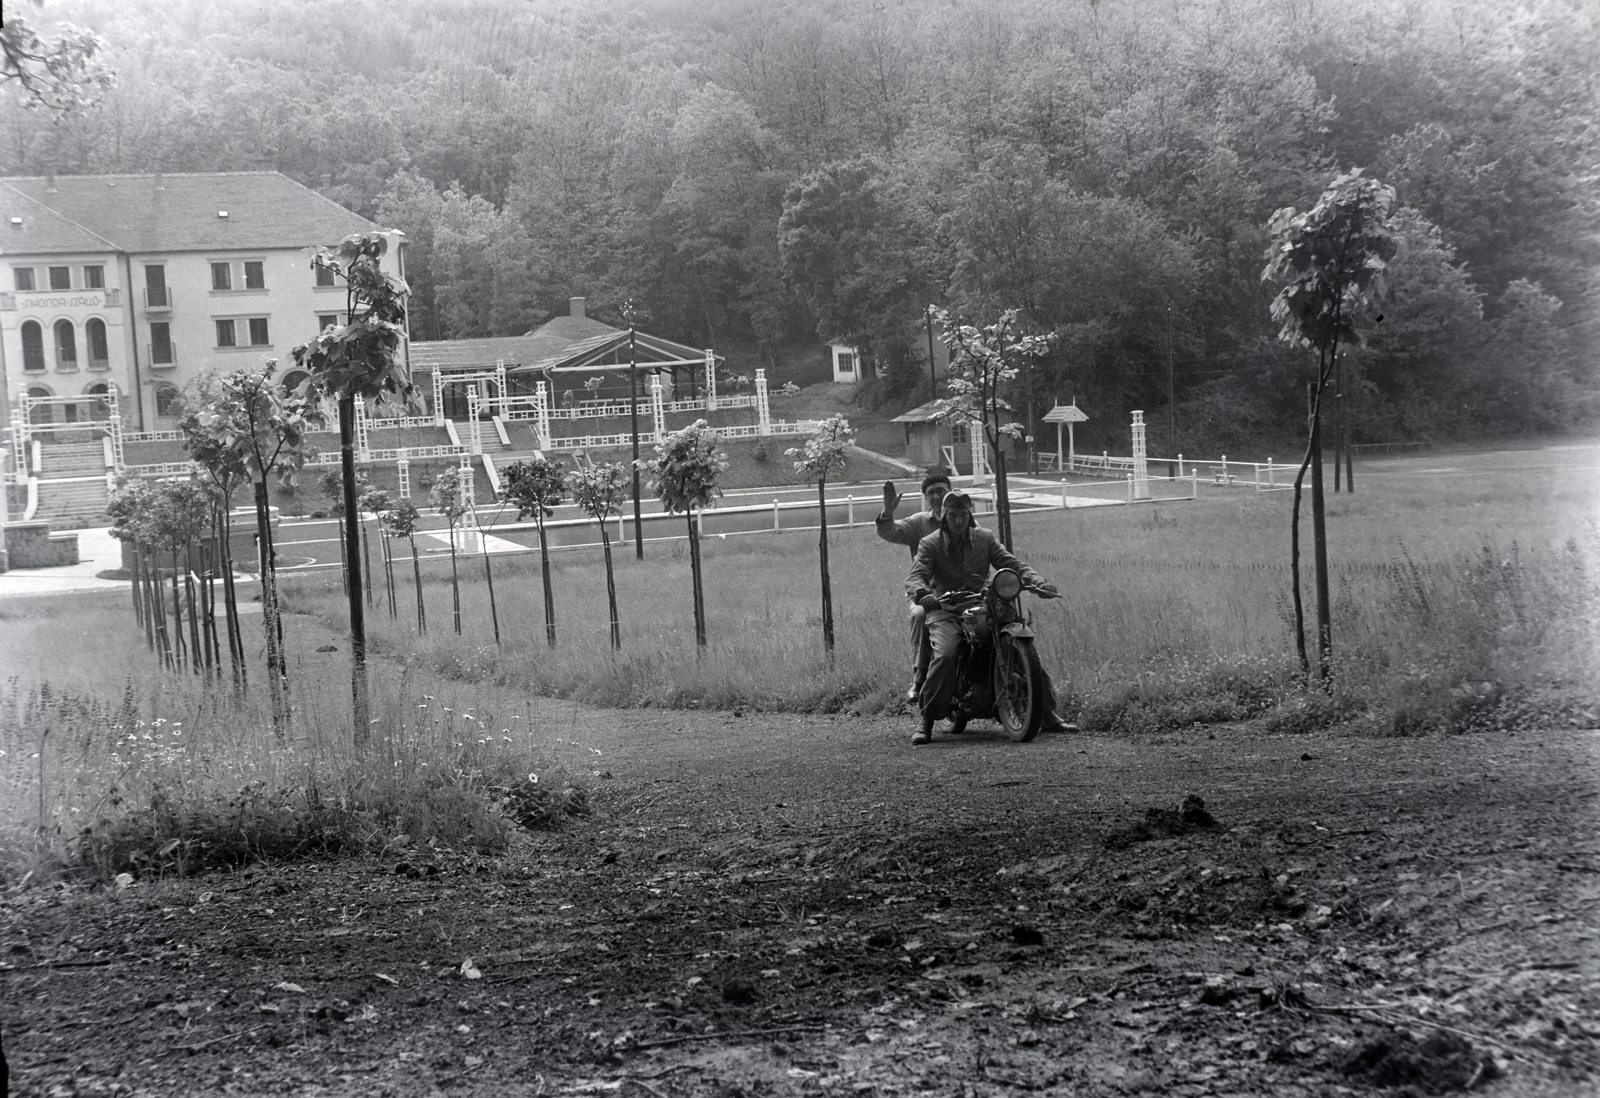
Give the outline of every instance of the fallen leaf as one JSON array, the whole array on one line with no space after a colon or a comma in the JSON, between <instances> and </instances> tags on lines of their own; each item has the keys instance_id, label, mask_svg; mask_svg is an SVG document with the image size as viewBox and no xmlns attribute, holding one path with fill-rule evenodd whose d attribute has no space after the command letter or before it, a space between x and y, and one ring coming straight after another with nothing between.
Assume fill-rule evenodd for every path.
<instances>
[{"instance_id":1,"label":"fallen leaf","mask_svg":"<svg viewBox=\"0 0 1600 1098\"><path fill-rule=\"evenodd\" d=\"M463 978L470 980L482 979L482 973L473 963L470 957L463 961L458 971Z\"/></svg>"},{"instance_id":2,"label":"fallen leaf","mask_svg":"<svg viewBox=\"0 0 1600 1098\"><path fill-rule=\"evenodd\" d=\"M279 983L274 986L273 990L282 991L297 994L306 994L305 989L299 985L291 982L284 981Z\"/></svg>"},{"instance_id":3,"label":"fallen leaf","mask_svg":"<svg viewBox=\"0 0 1600 1098\"><path fill-rule=\"evenodd\" d=\"M399 986L400 981L396 978L390 975L379 972L373 974L376 978L394 986Z\"/></svg>"}]
</instances>

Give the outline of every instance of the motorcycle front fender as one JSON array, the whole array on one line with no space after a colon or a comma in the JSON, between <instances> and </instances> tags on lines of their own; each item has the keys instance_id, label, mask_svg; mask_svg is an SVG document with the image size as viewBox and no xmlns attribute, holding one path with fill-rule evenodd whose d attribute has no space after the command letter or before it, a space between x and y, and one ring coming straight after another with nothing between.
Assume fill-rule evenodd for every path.
<instances>
[{"instance_id":1,"label":"motorcycle front fender","mask_svg":"<svg viewBox=\"0 0 1600 1098\"><path fill-rule=\"evenodd\" d=\"M1011 636L1023 639L1034 639L1034 631L1024 622L1013 622L1001 626L999 631L1001 635Z\"/></svg>"}]
</instances>

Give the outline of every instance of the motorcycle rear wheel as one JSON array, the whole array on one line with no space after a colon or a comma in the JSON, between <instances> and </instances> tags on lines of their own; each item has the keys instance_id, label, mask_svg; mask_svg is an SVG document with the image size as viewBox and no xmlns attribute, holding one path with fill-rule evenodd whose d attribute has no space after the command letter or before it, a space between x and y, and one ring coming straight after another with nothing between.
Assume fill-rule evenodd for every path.
<instances>
[{"instance_id":1,"label":"motorcycle rear wheel","mask_svg":"<svg viewBox=\"0 0 1600 1098\"><path fill-rule=\"evenodd\" d=\"M1043 721L1044 680L1042 668L1030 638L1000 636L996 645L994 674L995 711L1000 724L1010 738L1018 742L1029 742L1037 736Z\"/></svg>"}]
</instances>

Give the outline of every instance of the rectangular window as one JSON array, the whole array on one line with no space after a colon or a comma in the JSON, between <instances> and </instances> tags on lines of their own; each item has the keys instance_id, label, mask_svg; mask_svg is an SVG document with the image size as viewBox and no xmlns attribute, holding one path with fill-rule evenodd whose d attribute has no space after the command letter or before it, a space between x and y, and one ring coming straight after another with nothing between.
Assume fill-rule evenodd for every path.
<instances>
[{"instance_id":1,"label":"rectangular window","mask_svg":"<svg viewBox=\"0 0 1600 1098\"><path fill-rule=\"evenodd\" d=\"M231 264L227 263L210 263L213 291L227 291L232 289Z\"/></svg>"},{"instance_id":2,"label":"rectangular window","mask_svg":"<svg viewBox=\"0 0 1600 1098\"><path fill-rule=\"evenodd\" d=\"M221 319L215 321L216 331L216 346L220 348L233 347L237 345L236 338L235 321L231 319Z\"/></svg>"},{"instance_id":3,"label":"rectangular window","mask_svg":"<svg viewBox=\"0 0 1600 1098\"><path fill-rule=\"evenodd\" d=\"M18 267L13 269L15 287L16 291L33 291L35 287L33 267Z\"/></svg>"},{"instance_id":4,"label":"rectangular window","mask_svg":"<svg viewBox=\"0 0 1600 1098\"><path fill-rule=\"evenodd\" d=\"M339 327L339 319L338 314L318 314L317 319L318 331L319 333L329 327Z\"/></svg>"},{"instance_id":5,"label":"rectangular window","mask_svg":"<svg viewBox=\"0 0 1600 1098\"><path fill-rule=\"evenodd\" d=\"M267 318L250 318L248 322L250 345L255 346L264 346L270 343Z\"/></svg>"},{"instance_id":6,"label":"rectangular window","mask_svg":"<svg viewBox=\"0 0 1600 1098\"><path fill-rule=\"evenodd\" d=\"M171 364L174 360L170 331L170 324L166 322L155 322L150 325L151 346L150 350L152 364Z\"/></svg>"},{"instance_id":7,"label":"rectangular window","mask_svg":"<svg viewBox=\"0 0 1600 1098\"><path fill-rule=\"evenodd\" d=\"M246 261L244 265L245 289L264 289L264 264L260 261Z\"/></svg>"},{"instance_id":8,"label":"rectangular window","mask_svg":"<svg viewBox=\"0 0 1600 1098\"><path fill-rule=\"evenodd\" d=\"M104 270L102 265L84 266L84 288L99 289L104 288Z\"/></svg>"},{"instance_id":9,"label":"rectangular window","mask_svg":"<svg viewBox=\"0 0 1600 1098\"><path fill-rule=\"evenodd\" d=\"M146 306L152 308L167 308L171 306L171 302L166 285L164 265L146 265L144 269L146 280Z\"/></svg>"},{"instance_id":10,"label":"rectangular window","mask_svg":"<svg viewBox=\"0 0 1600 1098\"><path fill-rule=\"evenodd\" d=\"M331 287L335 285L335 278L334 273L330 268L322 266L316 266L315 271L316 278L315 285L319 287Z\"/></svg>"},{"instance_id":11,"label":"rectangular window","mask_svg":"<svg viewBox=\"0 0 1600 1098\"><path fill-rule=\"evenodd\" d=\"M51 290L71 290L70 267L63 266L59 267L51 266L49 270L49 281Z\"/></svg>"}]
</instances>

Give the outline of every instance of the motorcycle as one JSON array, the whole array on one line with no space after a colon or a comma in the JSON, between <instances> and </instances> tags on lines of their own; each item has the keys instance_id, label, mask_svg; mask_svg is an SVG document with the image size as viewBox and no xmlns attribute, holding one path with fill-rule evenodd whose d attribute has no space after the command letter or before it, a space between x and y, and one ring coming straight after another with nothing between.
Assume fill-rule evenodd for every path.
<instances>
[{"instance_id":1,"label":"motorcycle","mask_svg":"<svg viewBox=\"0 0 1600 1098\"><path fill-rule=\"evenodd\" d=\"M998 569L980 591L953 592L940 600L945 608L959 617L964 641L957 662L957 686L950 716L950 733L963 733L970 719L995 718L1012 741L1029 742L1038 735L1044 714L1045 677L1035 648L1031 621L1022 611L1020 595L1025 586L1020 575L1011 568Z\"/></svg>"}]
</instances>

